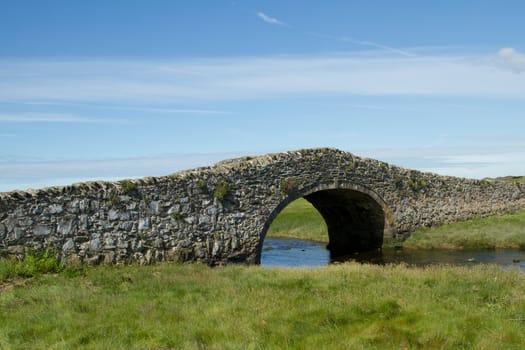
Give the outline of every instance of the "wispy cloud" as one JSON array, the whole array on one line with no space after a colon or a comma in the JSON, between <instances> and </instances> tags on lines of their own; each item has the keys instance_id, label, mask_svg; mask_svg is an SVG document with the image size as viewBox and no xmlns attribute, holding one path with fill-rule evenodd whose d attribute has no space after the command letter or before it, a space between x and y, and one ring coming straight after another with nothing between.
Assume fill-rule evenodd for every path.
<instances>
[{"instance_id":1,"label":"wispy cloud","mask_svg":"<svg viewBox=\"0 0 525 350\"><path fill-rule=\"evenodd\" d=\"M77 182L101 180L114 181L129 178L136 178L148 176L160 176L172 174L177 171L211 165L225 159L237 157L247 154L241 153L226 152L218 153L184 154L138 158L101 159L95 160L78 160L52 161L40 159L34 160L21 160L17 157L9 157L4 160L0 157L0 191L8 191L19 189L38 188L59 185L67 185Z\"/></svg>"},{"instance_id":2,"label":"wispy cloud","mask_svg":"<svg viewBox=\"0 0 525 350\"><path fill-rule=\"evenodd\" d=\"M472 178L494 177L510 175L521 175L525 173L525 145L512 142L496 145L486 146L474 145L459 147L428 147L406 148L372 149L359 150L358 154L381 160L408 168L445 175Z\"/></svg>"},{"instance_id":3,"label":"wispy cloud","mask_svg":"<svg viewBox=\"0 0 525 350\"><path fill-rule=\"evenodd\" d=\"M352 108L356 109L375 110L391 110L395 108L381 105L360 104L350 104L349 106Z\"/></svg>"},{"instance_id":4,"label":"wispy cloud","mask_svg":"<svg viewBox=\"0 0 525 350\"><path fill-rule=\"evenodd\" d=\"M211 165L222 160L250 154L243 152L225 152L219 153L185 154L131 158L88 160L51 161L43 159L23 159L13 156L0 158L0 191L44 187L55 185L68 185L75 182L101 180L114 181L126 178L136 178L146 176L162 176L181 170ZM519 147L510 144L497 147L470 146L466 147L390 148L386 149L356 149L350 150L359 155L381 160L404 167L446 175L473 178L492 177L508 175L523 175L525 171L525 146ZM276 148L275 152L282 151Z\"/></svg>"},{"instance_id":5,"label":"wispy cloud","mask_svg":"<svg viewBox=\"0 0 525 350\"><path fill-rule=\"evenodd\" d=\"M123 119L112 119L94 118L84 117L66 114L59 114L37 113L26 113L24 114L0 114L0 123L98 123L102 124L113 123L126 123L127 121Z\"/></svg>"},{"instance_id":6,"label":"wispy cloud","mask_svg":"<svg viewBox=\"0 0 525 350\"><path fill-rule=\"evenodd\" d=\"M260 18L265 22L271 24L278 25L287 26L287 24L281 21L262 12L258 12L256 15Z\"/></svg>"},{"instance_id":7,"label":"wispy cloud","mask_svg":"<svg viewBox=\"0 0 525 350\"><path fill-rule=\"evenodd\" d=\"M5 103L18 105L41 106L79 107L101 110L118 110L135 111L164 114L205 114L228 115L234 114L231 111L208 109L176 108L172 107L143 107L131 105L109 105L94 103L83 103L61 102L23 101L19 102L11 101L2 101Z\"/></svg>"},{"instance_id":8,"label":"wispy cloud","mask_svg":"<svg viewBox=\"0 0 525 350\"><path fill-rule=\"evenodd\" d=\"M518 53L514 48L503 48L498 52L498 56L506 66L517 73L525 71L525 54Z\"/></svg>"},{"instance_id":9,"label":"wispy cloud","mask_svg":"<svg viewBox=\"0 0 525 350\"><path fill-rule=\"evenodd\" d=\"M408 57L412 57L416 55L404 50L385 45L376 42L365 40L359 40L343 36L336 36L314 33L303 32L303 34L317 37L322 38L327 38L333 40L350 43L356 45L370 47L387 51L393 53ZM287 24L262 12L258 12L257 16L267 23L275 25L280 25L289 27L291 26Z\"/></svg>"},{"instance_id":10,"label":"wispy cloud","mask_svg":"<svg viewBox=\"0 0 525 350\"><path fill-rule=\"evenodd\" d=\"M36 101L56 103L84 103L122 105L130 105L139 103L162 104L189 104L206 101L261 99L286 96L334 95L411 96L441 96L525 98L525 82L520 75L510 74L503 69L498 69L493 60L494 55L487 55L476 60L458 56L436 55L432 56L402 57L382 54L336 55L273 57L254 58L242 57L195 60L175 60L170 62L149 60L61 61L0 61L0 101ZM216 110L176 108L167 109L166 113L197 113L220 114L224 112ZM88 122L91 118L74 118L70 116L43 117L51 121ZM22 72L32 77L22 79L18 76Z\"/></svg>"},{"instance_id":11,"label":"wispy cloud","mask_svg":"<svg viewBox=\"0 0 525 350\"><path fill-rule=\"evenodd\" d=\"M106 106L105 109L124 110L137 111L154 113L165 114L194 114L217 115L230 115L233 113L229 111L218 110L200 109L188 109L166 108L161 107L157 108L147 108L127 106Z\"/></svg>"},{"instance_id":12,"label":"wispy cloud","mask_svg":"<svg viewBox=\"0 0 525 350\"><path fill-rule=\"evenodd\" d=\"M340 40L346 42L348 42L355 45L365 46L377 48L408 57L414 57L415 55L405 50L400 49L374 42L365 40L358 40L346 37L341 37Z\"/></svg>"}]
</instances>

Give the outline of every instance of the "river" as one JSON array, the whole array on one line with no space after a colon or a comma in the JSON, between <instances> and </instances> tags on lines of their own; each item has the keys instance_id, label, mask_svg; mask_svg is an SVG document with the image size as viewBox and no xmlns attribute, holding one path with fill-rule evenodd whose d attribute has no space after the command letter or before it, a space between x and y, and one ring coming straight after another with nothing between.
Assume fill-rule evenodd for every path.
<instances>
[{"instance_id":1,"label":"river","mask_svg":"<svg viewBox=\"0 0 525 350\"><path fill-rule=\"evenodd\" d=\"M461 265L492 264L507 268L517 268L525 272L525 251L509 250L458 251L426 250L407 250L388 248L380 252L362 253L349 256L336 261L353 261L376 264L403 263L414 266L424 266L440 264ZM293 239L281 239L269 238L264 241L260 265L270 267L319 267L336 262L331 260L329 251L325 248L326 244L315 242Z\"/></svg>"}]
</instances>

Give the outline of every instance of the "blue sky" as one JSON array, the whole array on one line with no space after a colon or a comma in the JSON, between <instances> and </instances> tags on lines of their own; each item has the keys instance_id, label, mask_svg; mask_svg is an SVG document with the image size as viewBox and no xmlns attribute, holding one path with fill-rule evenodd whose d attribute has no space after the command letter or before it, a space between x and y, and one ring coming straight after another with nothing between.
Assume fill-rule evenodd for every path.
<instances>
[{"instance_id":1,"label":"blue sky","mask_svg":"<svg viewBox=\"0 0 525 350\"><path fill-rule=\"evenodd\" d=\"M56 0L38 1L1 1L0 8L0 191L70 184L78 181L164 175L183 169L206 165L228 158L313 147L333 147L415 169L449 175L477 178L525 174L525 23L522 18L525 8L523 1L213 1Z\"/></svg>"}]
</instances>

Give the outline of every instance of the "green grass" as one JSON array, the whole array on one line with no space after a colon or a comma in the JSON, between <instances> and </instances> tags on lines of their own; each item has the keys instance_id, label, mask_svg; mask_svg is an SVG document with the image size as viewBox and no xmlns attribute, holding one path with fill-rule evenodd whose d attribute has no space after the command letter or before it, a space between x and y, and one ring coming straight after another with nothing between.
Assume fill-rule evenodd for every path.
<instances>
[{"instance_id":1,"label":"green grass","mask_svg":"<svg viewBox=\"0 0 525 350\"><path fill-rule=\"evenodd\" d=\"M270 269L238 266L212 269L202 265L182 265L163 264L155 266L99 267L86 269L82 275L50 274L18 281L19 286L5 285L0 287L0 349L335 349L522 349L525 342L525 274L484 267L436 267L419 269L402 266L376 266L353 264L336 265L317 269Z\"/></svg>"},{"instance_id":2,"label":"green grass","mask_svg":"<svg viewBox=\"0 0 525 350\"><path fill-rule=\"evenodd\" d=\"M412 234L403 244L404 248L419 249L519 249L525 250L525 209L513 214L474 219L468 221L455 223L429 229L421 229Z\"/></svg>"},{"instance_id":3,"label":"green grass","mask_svg":"<svg viewBox=\"0 0 525 350\"><path fill-rule=\"evenodd\" d=\"M275 219L271 225L267 233L267 237L280 238L297 238L314 241L323 242L328 242L328 237L327 228L323 218L317 210L303 197L292 202L286 207L281 212Z\"/></svg>"},{"instance_id":4,"label":"green grass","mask_svg":"<svg viewBox=\"0 0 525 350\"><path fill-rule=\"evenodd\" d=\"M34 277L44 273L55 273L63 271L66 267L64 265L57 261L55 254L49 249L45 249L41 251L36 251L28 250L25 254L25 258L20 261L13 257L6 258L4 259L0 258L0 282L10 279L21 277Z\"/></svg>"}]
</instances>

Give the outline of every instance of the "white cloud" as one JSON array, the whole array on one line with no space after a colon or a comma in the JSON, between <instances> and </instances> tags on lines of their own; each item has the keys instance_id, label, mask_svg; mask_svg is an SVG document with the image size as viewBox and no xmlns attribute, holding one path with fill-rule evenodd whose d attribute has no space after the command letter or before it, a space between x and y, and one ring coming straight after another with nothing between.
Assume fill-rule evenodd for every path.
<instances>
[{"instance_id":1,"label":"white cloud","mask_svg":"<svg viewBox=\"0 0 525 350\"><path fill-rule=\"evenodd\" d=\"M0 191L5 191L61 185L68 185L76 182L102 180L115 181L127 178L137 178L147 176L159 176L166 175L182 170L211 165L222 160L248 155L254 155L244 152L226 152L220 153L184 154L138 158L131 158L90 160L51 161L40 159L32 159L20 160L20 157L8 157L0 161ZM402 167L446 175L473 178L478 178L525 174L525 147L518 147L509 144L498 147L449 147L369 149L350 150L357 155L382 160ZM276 149L271 152L284 151Z\"/></svg>"},{"instance_id":2,"label":"white cloud","mask_svg":"<svg viewBox=\"0 0 525 350\"><path fill-rule=\"evenodd\" d=\"M198 60L177 60L169 61L139 60L133 61L119 60L91 61L87 60L69 61L0 61L0 101L83 102L106 104L145 103L155 103L186 104L201 101L261 99L286 96L335 95L359 95L386 96L391 95L485 97L525 98L525 81L518 75L508 74L490 62L490 58L475 60L452 56L427 56L409 57L389 56L384 53L377 55L330 55L318 56L266 57L260 58L246 57ZM21 79L21 73L29 76Z\"/></svg>"},{"instance_id":3,"label":"white cloud","mask_svg":"<svg viewBox=\"0 0 525 350\"><path fill-rule=\"evenodd\" d=\"M130 107L122 106L120 107L107 107L107 109L129 110L146 112L166 114L188 114L223 115L229 115L233 112L219 110L197 109L186 109L164 108L148 108Z\"/></svg>"},{"instance_id":4,"label":"white cloud","mask_svg":"<svg viewBox=\"0 0 525 350\"><path fill-rule=\"evenodd\" d=\"M449 155L436 157L435 159L441 163L452 165L453 164L491 164L496 165L500 164L517 162L521 163L525 163L525 153L517 153L514 152L510 153L499 153L477 154L471 154Z\"/></svg>"},{"instance_id":5,"label":"white cloud","mask_svg":"<svg viewBox=\"0 0 525 350\"><path fill-rule=\"evenodd\" d=\"M222 160L247 155L241 152L231 153L226 153L190 154L185 154L139 158L128 158L114 159L54 161L49 161L40 159L20 161L18 157L12 157L18 159L0 159L0 191L22 190L30 188L38 188L52 186L62 186L71 184L75 182L93 181L97 180L114 181L129 178L136 178L148 176L159 176L168 175L181 170L211 165Z\"/></svg>"},{"instance_id":6,"label":"white cloud","mask_svg":"<svg viewBox=\"0 0 525 350\"><path fill-rule=\"evenodd\" d=\"M498 57L501 58L506 66L516 72L519 73L525 70L525 54L521 54L517 52L514 48L502 48L498 53Z\"/></svg>"},{"instance_id":7,"label":"white cloud","mask_svg":"<svg viewBox=\"0 0 525 350\"><path fill-rule=\"evenodd\" d=\"M287 25L283 22L282 22L275 18L269 16L262 12L258 12L257 15L260 18L265 22L270 24L283 25Z\"/></svg>"},{"instance_id":8,"label":"white cloud","mask_svg":"<svg viewBox=\"0 0 525 350\"><path fill-rule=\"evenodd\" d=\"M67 114L59 114L37 113L26 113L22 114L0 114L0 123L70 123L98 123L102 124L113 123L125 123L128 121L121 119L108 119L94 118L84 117Z\"/></svg>"},{"instance_id":9,"label":"white cloud","mask_svg":"<svg viewBox=\"0 0 525 350\"><path fill-rule=\"evenodd\" d=\"M513 175L525 175L525 146L513 142L493 146L479 146L473 145L466 147L431 147L376 149L357 151L357 154L381 160L407 168L445 175L472 178L480 178Z\"/></svg>"},{"instance_id":10,"label":"white cloud","mask_svg":"<svg viewBox=\"0 0 525 350\"><path fill-rule=\"evenodd\" d=\"M230 111L207 109L190 109L184 108L162 107L143 107L131 105L116 105L106 104L108 105L101 104L61 102L43 102L27 101L18 103L10 101L3 101L12 104L19 104L33 106L49 106L72 107L79 107L95 109L110 110L118 110L135 111L165 114L189 114L220 115L229 115L234 114ZM72 117L69 115L65 115L61 114L61 116L68 117ZM40 114L41 117L45 117L41 114ZM88 117L83 119L89 119ZM125 120L119 120L123 122Z\"/></svg>"}]
</instances>

